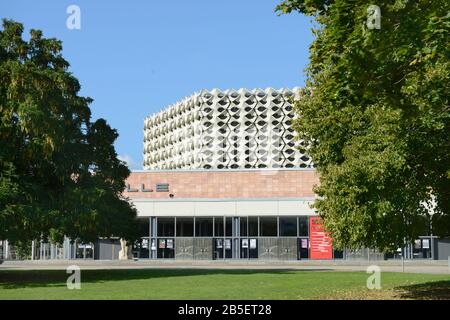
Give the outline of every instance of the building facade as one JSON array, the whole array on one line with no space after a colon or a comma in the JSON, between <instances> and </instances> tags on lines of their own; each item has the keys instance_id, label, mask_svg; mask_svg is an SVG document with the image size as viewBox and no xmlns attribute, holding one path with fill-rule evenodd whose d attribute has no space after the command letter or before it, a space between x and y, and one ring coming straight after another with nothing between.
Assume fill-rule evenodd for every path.
<instances>
[{"instance_id":1,"label":"building facade","mask_svg":"<svg viewBox=\"0 0 450 320\"><path fill-rule=\"evenodd\" d=\"M141 258L163 258L195 260L230 259L294 260L301 259L332 259L336 253L332 251L331 241L318 223L316 214L310 206L315 197L312 188L318 181L318 177L314 169L284 168L278 169L154 170L133 172L128 181L128 186L125 195L130 198L138 212L138 216L143 225L141 242L134 248L135 256Z\"/></svg>"},{"instance_id":2,"label":"building facade","mask_svg":"<svg viewBox=\"0 0 450 320\"><path fill-rule=\"evenodd\" d=\"M126 194L137 208L141 220L145 226L137 256L141 257L187 259L218 259L222 258L243 259L250 258L294 260L304 258L332 258L333 254L330 240L318 227L314 211L309 205L314 200L313 185L319 182L303 142L297 138L292 126L295 117L291 100L298 97L298 89L248 89L222 91L217 89L200 91L144 119L144 165L145 171L134 172L128 180Z\"/></svg>"},{"instance_id":3,"label":"building facade","mask_svg":"<svg viewBox=\"0 0 450 320\"><path fill-rule=\"evenodd\" d=\"M298 90L268 88L249 90L245 89L221 91L217 89L201 91L176 103L145 119L144 124L144 169L238 169L261 168L302 168L311 167L311 161L306 152L306 147L302 141L296 139L296 134L292 127L292 123L295 117L291 100L298 95Z\"/></svg>"}]
</instances>

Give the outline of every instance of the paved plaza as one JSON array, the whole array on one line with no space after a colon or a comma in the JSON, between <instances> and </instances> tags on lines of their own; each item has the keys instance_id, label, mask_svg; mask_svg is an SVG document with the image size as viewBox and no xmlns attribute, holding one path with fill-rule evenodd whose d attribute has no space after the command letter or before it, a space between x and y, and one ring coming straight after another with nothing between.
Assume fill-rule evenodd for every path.
<instances>
[{"instance_id":1,"label":"paved plaza","mask_svg":"<svg viewBox=\"0 0 450 320\"><path fill-rule=\"evenodd\" d=\"M62 270L71 265L76 265L85 270L106 269L149 269L153 268L166 269L261 269L308 270L349 271L366 271L368 266L375 265L379 266L382 272L398 272L436 274L450 274L449 262L444 260L437 261L425 260L405 260L403 268L401 260L361 261L293 261L260 261L226 260L215 261L163 260L130 260L126 261L110 260L52 260L44 261L40 260L38 261L6 261L0 262L0 270Z\"/></svg>"}]
</instances>

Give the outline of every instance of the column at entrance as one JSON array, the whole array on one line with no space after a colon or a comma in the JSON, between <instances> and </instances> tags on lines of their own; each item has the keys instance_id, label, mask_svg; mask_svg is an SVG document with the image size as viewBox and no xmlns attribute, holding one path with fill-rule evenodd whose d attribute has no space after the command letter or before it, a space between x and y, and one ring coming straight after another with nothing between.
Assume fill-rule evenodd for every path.
<instances>
[{"instance_id":1,"label":"column at entrance","mask_svg":"<svg viewBox=\"0 0 450 320\"><path fill-rule=\"evenodd\" d=\"M157 259L157 238L156 240L157 234L157 217L150 217L150 238L151 236L150 243L150 251L149 255L150 259Z\"/></svg>"},{"instance_id":2,"label":"column at entrance","mask_svg":"<svg viewBox=\"0 0 450 320\"><path fill-rule=\"evenodd\" d=\"M232 220L232 235L233 239L232 252L232 258L235 259L240 259L240 238L239 240L240 234L240 217L233 217Z\"/></svg>"}]
</instances>

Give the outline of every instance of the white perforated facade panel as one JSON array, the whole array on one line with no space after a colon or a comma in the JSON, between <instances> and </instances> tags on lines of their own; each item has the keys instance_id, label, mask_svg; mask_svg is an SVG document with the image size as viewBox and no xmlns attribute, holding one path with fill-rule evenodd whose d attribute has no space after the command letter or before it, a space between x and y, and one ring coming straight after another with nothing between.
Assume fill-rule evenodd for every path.
<instances>
[{"instance_id":1,"label":"white perforated facade panel","mask_svg":"<svg viewBox=\"0 0 450 320\"><path fill-rule=\"evenodd\" d=\"M215 89L210 91L204 90L180 101L145 119L144 128L144 169L229 169L311 167L311 159L305 154L306 148L303 142L296 139L292 124L294 117L291 101L299 90L282 89L278 90L269 88L265 90L259 89L249 90L243 89L222 91Z\"/></svg>"}]
</instances>

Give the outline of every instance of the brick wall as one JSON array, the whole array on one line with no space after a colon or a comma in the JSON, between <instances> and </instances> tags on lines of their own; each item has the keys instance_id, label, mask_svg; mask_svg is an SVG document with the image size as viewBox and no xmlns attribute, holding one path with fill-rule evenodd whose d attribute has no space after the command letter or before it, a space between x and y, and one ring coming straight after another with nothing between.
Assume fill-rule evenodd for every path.
<instances>
[{"instance_id":1,"label":"brick wall","mask_svg":"<svg viewBox=\"0 0 450 320\"><path fill-rule=\"evenodd\" d=\"M173 194L175 198L256 198L288 198L311 197L315 196L312 190L314 185L319 183L319 178L317 173L313 170L279 170L269 171L265 170L231 171L212 170L198 171L177 171L149 171L133 172L127 180L131 189L138 189L138 192L131 192L125 191L124 195L133 198L152 198L156 199L169 198L169 194ZM169 192L156 192L156 183L169 183ZM141 192L141 184L145 184L145 189L153 189L153 192Z\"/></svg>"}]
</instances>

